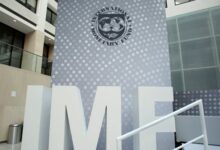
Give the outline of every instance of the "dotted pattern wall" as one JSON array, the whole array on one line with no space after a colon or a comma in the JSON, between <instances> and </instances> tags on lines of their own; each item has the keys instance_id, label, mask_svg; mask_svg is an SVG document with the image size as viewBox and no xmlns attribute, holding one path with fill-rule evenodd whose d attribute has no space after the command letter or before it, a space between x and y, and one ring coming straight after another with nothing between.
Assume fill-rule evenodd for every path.
<instances>
[{"instance_id":1,"label":"dotted pattern wall","mask_svg":"<svg viewBox=\"0 0 220 150\"><path fill-rule=\"evenodd\" d=\"M206 116L220 116L220 90L198 90L194 91L176 92L175 93L174 98L175 96L174 105L174 109L176 110L185 106L199 99L201 99L203 100L204 110ZM195 109L191 109L181 114L182 115L199 115L199 111L198 107L193 108Z\"/></svg>"},{"instance_id":2,"label":"dotted pattern wall","mask_svg":"<svg viewBox=\"0 0 220 150\"><path fill-rule=\"evenodd\" d=\"M164 2L163 0L78 0L59 0L58 21L56 27L56 33L55 56L53 65L52 78L54 85L74 85L80 87L87 123L88 124L90 115L97 86L121 86L122 90L122 104L123 134L137 127L137 114L138 90L138 86L170 86L170 72L168 46L167 40L166 21ZM126 42L117 46L106 46L97 41L92 34L91 29L91 20L95 13L102 8L111 6L116 6L121 8L128 13L132 20L132 26L133 30L132 34ZM99 141L98 150L105 150L105 120ZM123 142L123 150L133 150L133 138ZM165 144L162 139L158 143L167 145L167 140L170 141L172 148L173 136L167 136L163 139L167 139ZM159 114L163 114L162 109ZM169 108L172 107L170 102Z\"/></svg>"}]
</instances>

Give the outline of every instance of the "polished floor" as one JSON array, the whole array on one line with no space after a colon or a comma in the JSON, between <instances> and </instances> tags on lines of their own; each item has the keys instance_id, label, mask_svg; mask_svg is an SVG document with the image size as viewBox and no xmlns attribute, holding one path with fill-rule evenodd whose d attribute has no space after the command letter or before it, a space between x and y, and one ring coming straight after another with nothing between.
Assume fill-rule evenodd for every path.
<instances>
[{"instance_id":1,"label":"polished floor","mask_svg":"<svg viewBox=\"0 0 220 150\"><path fill-rule=\"evenodd\" d=\"M2 144L0 144L0 150L21 150L21 144L11 145L4 143Z\"/></svg>"}]
</instances>

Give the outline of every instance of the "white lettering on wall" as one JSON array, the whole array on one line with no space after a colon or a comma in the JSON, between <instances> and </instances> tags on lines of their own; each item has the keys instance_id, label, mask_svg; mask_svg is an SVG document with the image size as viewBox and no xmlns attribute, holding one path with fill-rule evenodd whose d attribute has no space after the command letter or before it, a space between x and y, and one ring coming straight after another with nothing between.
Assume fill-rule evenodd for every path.
<instances>
[{"instance_id":1,"label":"white lettering on wall","mask_svg":"<svg viewBox=\"0 0 220 150\"><path fill-rule=\"evenodd\" d=\"M107 127L106 131L107 135L106 142L106 150L116 150L116 137L121 136L121 91L120 87L98 87L91 114L89 123L88 128L86 126L84 112L81 98L79 88L72 86L53 86L52 97L51 123L50 130L50 137L49 150L66 150L63 148L67 146L65 142L66 135L65 134L65 130L67 122L65 118L68 118L70 130L74 148L74 150L96 150L97 145L105 113L107 113Z\"/></svg>"}]
</instances>

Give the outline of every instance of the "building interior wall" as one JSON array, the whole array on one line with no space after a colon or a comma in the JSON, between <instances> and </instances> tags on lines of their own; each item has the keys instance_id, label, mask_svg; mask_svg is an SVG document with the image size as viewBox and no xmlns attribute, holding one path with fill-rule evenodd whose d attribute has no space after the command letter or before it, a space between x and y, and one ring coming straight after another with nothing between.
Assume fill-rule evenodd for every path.
<instances>
[{"instance_id":1,"label":"building interior wall","mask_svg":"<svg viewBox=\"0 0 220 150\"><path fill-rule=\"evenodd\" d=\"M4 47L11 49L14 55L14 51L18 49L21 54L22 59L21 61L21 65L14 66L18 68L10 67L14 65L9 64L5 65L0 65L0 141L7 141L8 128L9 124L16 123L23 123L25 102L26 98L26 90L28 85L38 85L51 86L51 76L41 75L42 63L43 46L47 39L50 43L54 41L54 37L49 35L44 31L49 30L53 36L55 33L55 26L52 25L46 26L47 23L46 18L46 11L48 6L56 12L57 8L57 2L54 0L37 0L37 10L36 12L29 9L22 4L17 1L1 1L0 12L0 22L9 26L7 31L2 28L5 34L0 34L0 41L6 42L0 45L1 56L8 56L12 53ZM15 30L22 32L24 40L21 46L16 45L16 43L9 43L3 40L7 40L8 36L8 30ZM51 46L48 60L52 63L53 53L53 46ZM12 59L15 60L14 56Z\"/></svg>"},{"instance_id":2,"label":"building interior wall","mask_svg":"<svg viewBox=\"0 0 220 150\"><path fill-rule=\"evenodd\" d=\"M43 85L49 87L50 87L51 83L51 77L27 71L3 65L0 65L0 96L0 141L6 141L7 139L8 128L9 124L16 123L21 123L23 122L24 112L25 103L27 86L30 85Z\"/></svg>"},{"instance_id":3,"label":"building interior wall","mask_svg":"<svg viewBox=\"0 0 220 150\"><path fill-rule=\"evenodd\" d=\"M21 122L23 121L25 101L26 90L27 86L31 84L40 85L50 86L50 77L19 69L11 67L0 65L0 141L5 141L7 137L8 126L10 123ZM200 98L204 99L206 116L220 116L220 112L219 91L220 84L216 84L217 82L214 81L210 82L208 80L202 90L198 88L196 89L188 89L188 91L182 92L188 88L183 86L183 85L181 73L177 73L177 70L172 70L172 61L171 63L172 77L173 83L175 90L175 95L174 110L178 109L195 100ZM205 9L216 6L220 5L219 0L214 0L207 2L207 0L198 0L187 3L183 5L174 6L174 0L168 0L168 9L166 10L168 19L171 23L173 19L174 20L181 20L180 16L181 17L188 17L189 13L200 10L204 13ZM210 14L206 19L213 19L212 22L217 24L216 33L218 32L218 36L215 32L209 32L214 35L209 34L205 36L211 39L209 43L211 51L215 51L214 57L216 57L215 61L220 53L220 35L219 28L220 22L212 16L212 10ZM24 7L19 5L15 2L5 1L4 4L17 11L18 10L21 14L25 16L37 24L37 16L31 12L26 13L27 11ZM38 48L39 46L39 39L41 44L41 48L44 41L43 39L42 33L37 33L39 38L34 38L33 42L30 42L30 39L26 39L26 44L30 45L25 47L29 50L33 50L33 44L37 52L40 56L42 51ZM216 67L216 64L212 64L217 71L213 74L214 78L209 75L204 78L209 79L216 79L216 81L219 76L219 68ZM29 55L27 56L25 55L23 60L26 60L26 65L31 63L36 59ZM39 73L41 68L41 63L36 66L28 66L23 69L32 68L28 70L36 71L36 67ZM179 49L181 46L181 40L177 41L169 41L170 46L175 47L175 44ZM46 22L45 28L55 34L55 27L50 24ZM195 109L185 113L184 115L198 115ZM49 53L49 61L53 61L53 50L50 50ZM17 95L16 97L10 96L14 94L13 91L16 91ZM192 29L193 26L188 25L188 29ZM216 47L213 50L212 44L213 42ZM177 65L180 64L174 61L173 64ZM205 71L209 74L214 71ZM200 84L205 80L201 78ZM177 58L174 56L170 56L172 60L172 58ZM202 25L199 21L197 25ZM213 26L210 30L214 31ZM179 71L184 72L183 68ZM195 78L190 81L196 81ZM197 87L201 87L198 83ZM50 3L55 0L50 0ZM172 34L174 28L170 27L172 28ZM190 85L187 87L192 88ZM32 32L34 29L32 26ZM52 46L49 49L53 49ZM43 61L39 59L39 62ZM205 67L204 70L208 70ZM24 24L28 23L22 22ZM181 88L177 86L182 86ZM212 88L210 91L210 86ZM190 34L193 32L189 32Z\"/></svg>"}]
</instances>

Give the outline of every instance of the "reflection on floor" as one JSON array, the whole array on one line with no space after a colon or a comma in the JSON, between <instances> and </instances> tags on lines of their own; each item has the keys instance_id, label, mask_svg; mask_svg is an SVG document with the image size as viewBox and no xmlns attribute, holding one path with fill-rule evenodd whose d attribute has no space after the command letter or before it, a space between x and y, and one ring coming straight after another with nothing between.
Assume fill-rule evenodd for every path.
<instances>
[{"instance_id":1,"label":"reflection on floor","mask_svg":"<svg viewBox=\"0 0 220 150\"><path fill-rule=\"evenodd\" d=\"M5 143L1 144L0 145L0 150L20 150L21 148L21 144L10 145Z\"/></svg>"}]
</instances>

